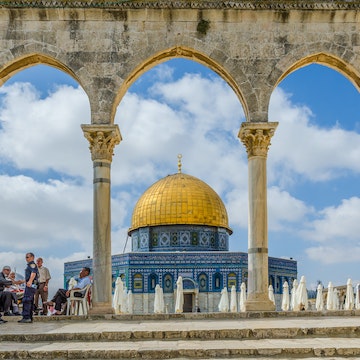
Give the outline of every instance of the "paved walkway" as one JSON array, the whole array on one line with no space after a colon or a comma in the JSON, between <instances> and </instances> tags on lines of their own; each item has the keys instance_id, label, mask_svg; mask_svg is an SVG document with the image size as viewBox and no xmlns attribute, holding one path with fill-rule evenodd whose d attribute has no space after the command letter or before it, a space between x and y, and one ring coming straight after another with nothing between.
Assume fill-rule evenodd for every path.
<instances>
[{"instance_id":1,"label":"paved walkway","mask_svg":"<svg viewBox=\"0 0 360 360\"><path fill-rule=\"evenodd\" d=\"M10 322L0 325L0 358L16 358L25 357L70 359L81 358L111 358L111 354L119 358L146 358L161 359L166 351L168 357L175 359L188 358L207 359L212 358L221 359L230 356L237 359L257 357L255 359L270 358L312 358L325 356L331 359L360 359L360 316L308 317L295 317L218 319L174 318L159 320L150 319L126 320L120 316L109 319L71 319L63 317L40 319L31 324L17 324L18 317L7 318ZM217 339L211 336L222 333ZM252 334L248 338L245 334ZM316 331L323 335L318 336ZM274 338L269 338L270 333ZM300 331L302 336L298 337Z\"/></svg>"},{"instance_id":2,"label":"paved walkway","mask_svg":"<svg viewBox=\"0 0 360 360\"><path fill-rule=\"evenodd\" d=\"M146 320L125 320L120 316L108 320L104 319L98 320L75 318L71 319L64 317L50 317L43 321L39 321L35 320L32 324L18 324L19 317L3 317L8 323L0 325L0 334L18 334L75 333L127 332L144 331L163 331L172 332L195 330L245 329L269 329L274 328L278 329L305 328L334 328L349 327L360 328L360 316L308 317L285 317L250 319L246 318L234 319L202 319L198 320L194 317L189 319Z\"/></svg>"}]
</instances>

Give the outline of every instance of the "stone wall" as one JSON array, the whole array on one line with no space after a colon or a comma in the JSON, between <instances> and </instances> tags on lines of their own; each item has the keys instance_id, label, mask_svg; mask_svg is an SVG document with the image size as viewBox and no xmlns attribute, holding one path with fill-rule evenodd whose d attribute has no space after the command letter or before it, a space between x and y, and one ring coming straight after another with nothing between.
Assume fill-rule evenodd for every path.
<instances>
[{"instance_id":1,"label":"stone wall","mask_svg":"<svg viewBox=\"0 0 360 360\"><path fill-rule=\"evenodd\" d=\"M16 72L34 64L42 63L51 65L63 70L75 78L85 90L89 98L93 123L109 124L113 122L116 107L132 82L149 68L173 57L183 57L197 61L211 68L226 80L235 91L243 105L248 121L267 121L267 110L272 91L286 75L304 65L315 62L333 67L345 75L355 84L359 85L359 47L360 43L358 1L346 2L246 2L122 2L108 7L102 2L42 2L39 8L36 2L3 2L0 11L0 78L3 83Z\"/></svg>"}]
</instances>

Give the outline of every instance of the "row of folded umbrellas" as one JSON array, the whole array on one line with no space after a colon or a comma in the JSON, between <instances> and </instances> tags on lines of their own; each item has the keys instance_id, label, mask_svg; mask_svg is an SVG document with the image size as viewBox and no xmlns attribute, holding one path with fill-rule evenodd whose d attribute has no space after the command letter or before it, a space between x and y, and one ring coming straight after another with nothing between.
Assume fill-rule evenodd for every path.
<instances>
[{"instance_id":1,"label":"row of folded umbrellas","mask_svg":"<svg viewBox=\"0 0 360 360\"><path fill-rule=\"evenodd\" d=\"M333 285L330 281L326 293L324 297L324 289L322 283L318 284L316 293L315 308L317 311L328 310L338 310L342 309L347 310L360 309L359 288L359 283L356 287L355 294L354 293L354 288L351 279L347 279L346 292L344 298L344 302L340 303L339 291ZM289 294L289 286L287 282L284 283L282 296L281 309L284 311L292 310L293 311L308 310L309 308L308 293L306 287L306 281L304 276L302 276L299 285L296 279L294 280L291 292ZM269 298L274 300L273 290L269 287Z\"/></svg>"},{"instance_id":2,"label":"row of folded umbrellas","mask_svg":"<svg viewBox=\"0 0 360 360\"><path fill-rule=\"evenodd\" d=\"M356 287L355 296L351 278L347 280L345 299L344 304L340 304L339 293L330 281L327 289L324 293L323 285L319 284L317 288L315 307L316 311L329 310L339 310L340 308L345 310L360 309L359 284ZM281 302L281 310L286 311L294 311L309 310L309 304L308 293L306 287L306 278L302 276L299 284L296 278L293 282L291 291L289 291L289 283L284 281ZM247 297L246 285L243 281L238 294L234 285L230 292L230 298L226 287L222 288L218 309L221 312L244 312L246 308L245 305ZM113 307L116 314L126 313L133 314L133 296L132 292L127 290L122 280L119 276L116 281L113 299ZM155 288L154 313L165 313L165 307L163 290L158 283ZM175 313L182 313L184 302L182 277L180 275L177 281L177 287L175 305ZM270 301L275 304L274 287L270 285L268 291Z\"/></svg>"}]
</instances>

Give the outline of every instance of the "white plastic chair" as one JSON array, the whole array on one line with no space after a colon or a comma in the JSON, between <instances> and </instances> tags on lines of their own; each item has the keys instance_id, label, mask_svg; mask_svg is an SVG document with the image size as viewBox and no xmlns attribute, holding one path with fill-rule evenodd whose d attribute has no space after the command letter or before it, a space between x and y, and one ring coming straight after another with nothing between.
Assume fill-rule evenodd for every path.
<instances>
[{"instance_id":1,"label":"white plastic chair","mask_svg":"<svg viewBox=\"0 0 360 360\"><path fill-rule=\"evenodd\" d=\"M78 297L74 296L74 292L79 292L79 289L75 290L70 290L70 295L67 299L67 310L66 314L69 315L87 315L90 307L91 305L91 284L90 284L85 287L84 297Z\"/></svg>"}]
</instances>

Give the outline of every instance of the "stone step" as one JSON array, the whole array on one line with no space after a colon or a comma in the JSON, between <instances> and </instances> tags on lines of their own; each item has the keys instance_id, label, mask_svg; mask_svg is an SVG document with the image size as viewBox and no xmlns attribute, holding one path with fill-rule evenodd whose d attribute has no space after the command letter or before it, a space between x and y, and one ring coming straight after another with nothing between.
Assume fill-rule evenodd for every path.
<instances>
[{"instance_id":1,"label":"stone step","mask_svg":"<svg viewBox=\"0 0 360 360\"><path fill-rule=\"evenodd\" d=\"M233 329L226 328L214 329L168 330L152 330L149 326L149 330L118 330L66 332L66 329L56 333L49 332L17 333L8 332L0 334L0 342L9 342L13 341L17 342L68 341L93 341L97 342L124 341L153 340L219 340L224 339L228 340L235 339L233 340L245 339L249 340L268 339L297 339L315 337L319 338L324 337L340 338L344 337L351 338L356 338L360 337L360 326L344 326L335 328L323 327L302 327L280 328ZM90 328L92 323L89 323Z\"/></svg>"},{"instance_id":2,"label":"stone step","mask_svg":"<svg viewBox=\"0 0 360 360\"><path fill-rule=\"evenodd\" d=\"M0 326L0 359L23 359L27 358L48 359L133 359L137 358L148 359L218 359L311 359L323 357L334 360L360 358L360 317L356 316L314 317L288 317L247 319L243 318L200 318L193 317L189 319L174 316L160 319L152 317L135 318L119 317L75 317L37 317L32 324L17 324L18 317L8 317L9 322Z\"/></svg>"},{"instance_id":3,"label":"stone step","mask_svg":"<svg viewBox=\"0 0 360 360\"><path fill-rule=\"evenodd\" d=\"M147 320L139 321L125 321L117 318L109 320L76 319L63 317L50 317L45 319L36 317L33 324L17 324L18 317L7 317L8 323L0 327L0 342L9 341L19 342L64 341L126 341L149 340L190 340L245 339L249 340L264 339L295 339L315 337L339 337L356 338L360 337L360 319L356 317L308 318L249 319L245 320L224 319L190 320L179 319L152 321Z\"/></svg>"},{"instance_id":4,"label":"stone step","mask_svg":"<svg viewBox=\"0 0 360 360\"><path fill-rule=\"evenodd\" d=\"M350 357L359 358L360 354L360 338L314 338L290 339L233 340L169 340L165 341L157 340L125 341L109 342L105 341L99 342L69 341L43 342L1 342L0 359L22 359L26 358L47 359L165 359L177 359L182 358L198 359L241 358L245 359L258 358L274 358L283 359L304 358L302 359L325 357L333 359L337 357L341 359Z\"/></svg>"}]
</instances>

